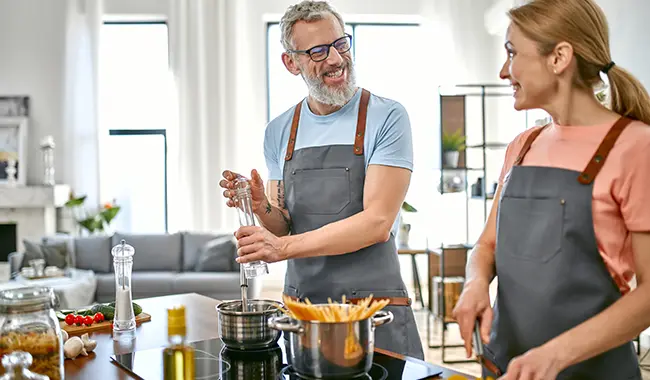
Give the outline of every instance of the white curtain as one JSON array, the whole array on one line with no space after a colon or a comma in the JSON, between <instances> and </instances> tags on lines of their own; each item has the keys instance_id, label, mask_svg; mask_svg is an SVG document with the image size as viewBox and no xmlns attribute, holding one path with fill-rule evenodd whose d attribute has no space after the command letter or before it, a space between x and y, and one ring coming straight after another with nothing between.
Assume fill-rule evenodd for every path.
<instances>
[{"instance_id":1,"label":"white curtain","mask_svg":"<svg viewBox=\"0 0 650 380\"><path fill-rule=\"evenodd\" d=\"M188 230L201 232L234 229L234 211L227 208L218 183L225 168L233 168L236 160L235 139L236 114L234 73L237 60L233 60L235 35L234 29L235 3L228 0L171 0L169 21L170 39L170 60L176 83L178 96L178 129L169 134L169 231Z\"/></svg>"},{"instance_id":2,"label":"white curtain","mask_svg":"<svg viewBox=\"0 0 650 380\"><path fill-rule=\"evenodd\" d=\"M56 150L64 163L64 183L69 184L76 193L88 195L87 205L99 204L99 152L100 146L98 138L98 49L103 11L103 0L67 0L65 58L63 116L63 135L65 139L65 150Z\"/></svg>"}]
</instances>

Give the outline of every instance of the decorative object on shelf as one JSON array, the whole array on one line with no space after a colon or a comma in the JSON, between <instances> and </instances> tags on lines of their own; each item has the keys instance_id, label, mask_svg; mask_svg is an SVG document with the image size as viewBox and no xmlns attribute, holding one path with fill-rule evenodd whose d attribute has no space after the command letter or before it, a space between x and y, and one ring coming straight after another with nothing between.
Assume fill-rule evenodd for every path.
<instances>
[{"instance_id":1,"label":"decorative object on shelf","mask_svg":"<svg viewBox=\"0 0 650 380\"><path fill-rule=\"evenodd\" d=\"M48 186L55 186L54 172L55 174L54 163L54 151L55 145L54 140L52 136L47 136L41 141L40 148L42 153L43 167L44 173L43 181L43 185Z\"/></svg>"},{"instance_id":2,"label":"decorative object on shelf","mask_svg":"<svg viewBox=\"0 0 650 380\"><path fill-rule=\"evenodd\" d=\"M398 244L400 247L404 247L408 246L409 240L409 235L411 227L411 224L405 223L402 215L400 213L400 218L398 238ZM418 210L408 203L409 202L404 201L401 207L402 212L411 213L416 213Z\"/></svg>"},{"instance_id":3,"label":"decorative object on shelf","mask_svg":"<svg viewBox=\"0 0 650 380\"><path fill-rule=\"evenodd\" d=\"M11 186L26 186L26 167L27 117L0 117L0 185Z\"/></svg>"},{"instance_id":4,"label":"decorative object on shelf","mask_svg":"<svg viewBox=\"0 0 650 380\"><path fill-rule=\"evenodd\" d=\"M114 200L101 206L89 210L83 206L87 197L86 195L76 197L73 192L70 192L69 200L65 203L65 207L71 210L75 220L82 232L85 230L88 235L103 234L109 228L111 223L120 211L120 206L116 205L116 201Z\"/></svg>"},{"instance_id":5,"label":"decorative object on shelf","mask_svg":"<svg viewBox=\"0 0 650 380\"><path fill-rule=\"evenodd\" d=\"M29 97L25 96L0 96L0 117L29 117Z\"/></svg>"},{"instance_id":6,"label":"decorative object on shelf","mask_svg":"<svg viewBox=\"0 0 650 380\"><path fill-rule=\"evenodd\" d=\"M465 137L460 129L459 129L452 133L444 132L442 138L443 162L441 166L449 168L457 168L458 166L460 152L462 152L465 148Z\"/></svg>"},{"instance_id":7,"label":"decorative object on shelf","mask_svg":"<svg viewBox=\"0 0 650 380\"><path fill-rule=\"evenodd\" d=\"M471 196L474 197L478 198L483 196L484 185L483 181L483 177L479 177L475 183L471 185Z\"/></svg>"}]
</instances>

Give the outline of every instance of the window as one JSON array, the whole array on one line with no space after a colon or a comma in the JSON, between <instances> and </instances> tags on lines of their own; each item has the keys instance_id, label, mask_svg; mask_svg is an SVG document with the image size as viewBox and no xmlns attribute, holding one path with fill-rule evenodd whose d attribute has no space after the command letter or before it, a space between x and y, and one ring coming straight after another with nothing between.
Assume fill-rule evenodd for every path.
<instances>
[{"instance_id":1,"label":"window","mask_svg":"<svg viewBox=\"0 0 650 380\"><path fill-rule=\"evenodd\" d=\"M162 233L167 231L167 132L174 118L172 101L174 97L172 76L169 69L168 48L168 28L165 22L105 22L102 29L100 46L99 107L101 152L100 190L103 201L115 199L122 208L112 227L117 231L129 233Z\"/></svg>"}]
</instances>

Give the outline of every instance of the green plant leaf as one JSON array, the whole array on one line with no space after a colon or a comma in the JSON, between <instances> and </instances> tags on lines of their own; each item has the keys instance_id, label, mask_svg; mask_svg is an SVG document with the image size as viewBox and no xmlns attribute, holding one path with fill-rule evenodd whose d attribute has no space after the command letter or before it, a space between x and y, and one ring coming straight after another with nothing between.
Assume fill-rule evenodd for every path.
<instances>
[{"instance_id":1,"label":"green plant leaf","mask_svg":"<svg viewBox=\"0 0 650 380\"><path fill-rule=\"evenodd\" d=\"M406 212L417 212L417 209L415 208L407 202L405 200L402 205L402 210Z\"/></svg>"},{"instance_id":2,"label":"green plant leaf","mask_svg":"<svg viewBox=\"0 0 650 380\"><path fill-rule=\"evenodd\" d=\"M66 208L67 207L71 207L69 208L81 206L85 201L87 197L85 194L84 196L73 198L69 200L64 204Z\"/></svg>"},{"instance_id":3,"label":"green plant leaf","mask_svg":"<svg viewBox=\"0 0 650 380\"><path fill-rule=\"evenodd\" d=\"M465 141L466 137L462 133L461 129L457 129L455 132L451 133L445 132L443 134L441 143L443 152L452 151L461 151L465 149Z\"/></svg>"},{"instance_id":4,"label":"green plant leaf","mask_svg":"<svg viewBox=\"0 0 650 380\"><path fill-rule=\"evenodd\" d=\"M106 224L110 224L112 220L116 217L120 210L120 206L113 206L113 207L102 210L100 214L103 219L106 223Z\"/></svg>"}]
</instances>

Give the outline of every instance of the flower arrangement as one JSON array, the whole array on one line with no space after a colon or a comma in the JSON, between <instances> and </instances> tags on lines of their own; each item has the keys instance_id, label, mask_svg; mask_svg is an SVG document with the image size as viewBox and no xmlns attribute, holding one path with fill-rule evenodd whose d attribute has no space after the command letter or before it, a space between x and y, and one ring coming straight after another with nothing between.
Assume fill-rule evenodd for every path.
<instances>
[{"instance_id":1,"label":"flower arrangement","mask_svg":"<svg viewBox=\"0 0 650 380\"><path fill-rule=\"evenodd\" d=\"M65 207L69 208L74 216L75 219L80 228L84 229L90 234L102 233L109 227L111 223L120 211L120 206L116 205L116 201L108 202L101 206L90 210L84 207L87 196L85 195L77 197L71 192L68 200L65 204Z\"/></svg>"}]
</instances>

